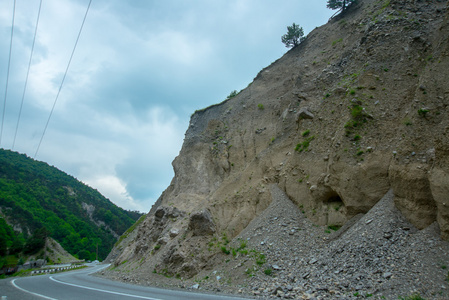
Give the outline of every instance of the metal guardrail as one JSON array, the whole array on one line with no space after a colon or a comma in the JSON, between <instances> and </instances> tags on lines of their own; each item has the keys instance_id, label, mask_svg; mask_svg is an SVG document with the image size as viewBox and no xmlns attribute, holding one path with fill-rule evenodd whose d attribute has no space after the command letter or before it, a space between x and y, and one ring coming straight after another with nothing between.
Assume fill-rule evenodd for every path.
<instances>
[{"instance_id":1,"label":"metal guardrail","mask_svg":"<svg viewBox=\"0 0 449 300\"><path fill-rule=\"evenodd\" d=\"M78 268L81 266L67 266L69 267L52 268L51 269L37 270L31 271L31 275L39 274L50 273L54 273L71 269Z\"/></svg>"}]
</instances>

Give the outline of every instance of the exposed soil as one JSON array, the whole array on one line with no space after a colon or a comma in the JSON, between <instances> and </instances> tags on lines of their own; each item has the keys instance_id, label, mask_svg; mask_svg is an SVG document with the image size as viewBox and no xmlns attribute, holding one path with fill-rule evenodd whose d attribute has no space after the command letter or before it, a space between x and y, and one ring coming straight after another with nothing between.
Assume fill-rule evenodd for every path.
<instances>
[{"instance_id":1,"label":"exposed soil","mask_svg":"<svg viewBox=\"0 0 449 300\"><path fill-rule=\"evenodd\" d=\"M108 259L114 264L103 276L148 285L158 284L262 297L311 298L356 298L395 299L402 297L441 299L448 298L448 244L441 239L449 240L449 94L449 1L360 0L324 25L312 31L305 41L259 73L251 84L234 97L193 114L179 155L173 162L175 174L172 182L142 223L115 247Z\"/></svg>"}]
</instances>

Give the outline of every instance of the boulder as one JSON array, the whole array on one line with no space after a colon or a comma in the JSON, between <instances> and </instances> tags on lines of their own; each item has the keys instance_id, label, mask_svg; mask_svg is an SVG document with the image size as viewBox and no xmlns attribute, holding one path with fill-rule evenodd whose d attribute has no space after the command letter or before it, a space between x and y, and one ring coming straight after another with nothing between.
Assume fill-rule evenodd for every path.
<instances>
[{"instance_id":1,"label":"boulder","mask_svg":"<svg viewBox=\"0 0 449 300\"><path fill-rule=\"evenodd\" d=\"M205 209L204 210L191 214L189 221L189 230L191 230L192 231L194 236L199 236L212 235L216 231L214 222L213 221L212 216L209 210Z\"/></svg>"},{"instance_id":2,"label":"boulder","mask_svg":"<svg viewBox=\"0 0 449 300\"><path fill-rule=\"evenodd\" d=\"M297 114L296 117L297 122L303 119L313 119L314 117L314 115L310 112L308 108L304 107L305 108L301 108Z\"/></svg>"}]
</instances>

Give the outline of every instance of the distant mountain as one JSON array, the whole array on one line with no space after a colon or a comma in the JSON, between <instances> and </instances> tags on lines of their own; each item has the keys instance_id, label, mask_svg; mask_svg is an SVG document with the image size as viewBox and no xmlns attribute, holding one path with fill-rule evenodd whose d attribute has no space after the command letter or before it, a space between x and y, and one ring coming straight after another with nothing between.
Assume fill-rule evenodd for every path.
<instances>
[{"instance_id":1,"label":"distant mountain","mask_svg":"<svg viewBox=\"0 0 449 300\"><path fill-rule=\"evenodd\" d=\"M22 154L0 148L0 255L31 252L39 247L41 236L48 236L53 238L57 241L71 254L81 259L95 259L98 248L98 259L105 259L118 237L122 234L140 218L141 214L137 212L127 211L115 205L93 188L89 187L73 177L44 162L37 161Z\"/></svg>"}]
</instances>

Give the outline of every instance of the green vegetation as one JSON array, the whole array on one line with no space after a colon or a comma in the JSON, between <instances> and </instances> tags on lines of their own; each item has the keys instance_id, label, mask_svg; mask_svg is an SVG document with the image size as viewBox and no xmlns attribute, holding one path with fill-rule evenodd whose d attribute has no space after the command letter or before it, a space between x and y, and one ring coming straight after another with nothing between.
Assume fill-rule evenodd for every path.
<instances>
[{"instance_id":1,"label":"green vegetation","mask_svg":"<svg viewBox=\"0 0 449 300\"><path fill-rule=\"evenodd\" d=\"M36 161L24 155L5 150L0 150L0 208L5 218L13 225L22 229L22 233L13 230L12 226L8 225L3 218L0 218L0 258L10 254L19 257L24 254L33 254L44 246L45 237L52 237L57 241L70 253L80 259L92 260L96 258L97 244L99 259L104 259L109 253L116 240L112 231L120 235L134 223L142 215L137 212L126 211L116 206L98 192L69 175L43 162Z\"/></svg>"},{"instance_id":2,"label":"green vegetation","mask_svg":"<svg viewBox=\"0 0 449 300\"><path fill-rule=\"evenodd\" d=\"M343 11L348 8L351 4L356 2L356 0L328 0L327 3L327 8L333 9L334 10L338 9L342 11Z\"/></svg>"},{"instance_id":3,"label":"green vegetation","mask_svg":"<svg viewBox=\"0 0 449 300\"><path fill-rule=\"evenodd\" d=\"M336 231L340 229L342 227L339 225L328 225L327 228L331 230Z\"/></svg>"},{"instance_id":4,"label":"green vegetation","mask_svg":"<svg viewBox=\"0 0 449 300\"><path fill-rule=\"evenodd\" d=\"M311 136L307 138L301 143L298 143L295 149L295 151L301 152L303 151L307 151L311 141L315 139L315 136Z\"/></svg>"},{"instance_id":5,"label":"green vegetation","mask_svg":"<svg viewBox=\"0 0 449 300\"><path fill-rule=\"evenodd\" d=\"M287 26L287 33L281 37L282 44L283 42L287 48L291 48L296 46L305 39L304 36L304 32L303 28L298 25L294 23L293 22L292 26Z\"/></svg>"},{"instance_id":6,"label":"green vegetation","mask_svg":"<svg viewBox=\"0 0 449 300\"><path fill-rule=\"evenodd\" d=\"M259 103L258 106L259 109L262 110L264 109L264 105Z\"/></svg>"},{"instance_id":7,"label":"green vegetation","mask_svg":"<svg viewBox=\"0 0 449 300\"><path fill-rule=\"evenodd\" d=\"M424 108L420 108L418 111L418 115L425 118L427 114L429 111L429 110Z\"/></svg>"},{"instance_id":8,"label":"green vegetation","mask_svg":"<svg viewBox=\"0 0 449 300\"><path fill-rule=\"evenodd\" d=\"M343 41L343 39L341 38L336 40L335 39L332 43L332 46L334 46Z\"/></svg>"},{"instance_id":9,"label":"green vegetation","mask_svg":"<svg viewBox=\"0 0 449 300\"><path fill-rule=\"evenodd\" d=\"M363 108L362 107L358 105L354 105L351 110L351 114L354 119L358 119L362 117Z\"/></svg>"},{"instance_id":10,"label":"green vegetation","mask_svg":"<svg viewBox=\"0 0 449 300\"><path fill-rule=\"evenodd\" d=\"M381 8L373 13L372 21L377 23L378 21L377 17L390 5L390 0L384 0L382 4ZM382 2L382 0L379 0L378 3ZM388 72L388 69L387 70Z\"/></svg>"},{"instance_id":11,"label":"green vegetation","mask_svg":"<svg viewBox=\"0 0 449 300\"><path fill-rule=\"evenodd\" d=\"M254 275L254 269L252 268L247 268L245 272L248 276L249 277L253 277Z\"/></svg>"},{"instance_id":12,"label":"green vegetation","mask_svg":"<svg viewBox=\"0 0 449 300\"><path fill-rule=\"evenodd\" d=\"M366 114L362 106L358 104L353 104L352 107L349 107L352 119L347 122L344 126L346 130L346 136L350 135L354 129L359 128L365 123L367 122ZM359 137L358 138L354 138L355 140L360 139L360 135L355 135Z\"/></svg>"},{"instance_id":13,"label":"green vegetation","mask_svg":"<svg viewBox=\"0 0 449 300\"><path fill-rule=\"evenodd\" d=\"M228 250L225 246L221 246L221 250L224 254L229 255L231 253L230 250Z\"/></svg>"},{"instance_id":14,"label":"green vegetation","mask_svg":"<svg viewBox=\"0 0 449 300\"><path fill-rule=\"evenodd\" d=\"M272 274L272 269L269 268L264 270L264 274L268 275L269 276L273 275Z\"/></svg>"},{"instance_id":15,"label":"green vegetation","mask_svg":"<svg viewBox=\"0 0 449 300\"><path fill-rule=\"evenodd\" d=\"M235 90L231 92L227 97L227 99L230 99L238 95L238 92Z\"/></svg>"},{"instance_id":16,"label":"green vegetation","mask_svg":"<svg viewBox=\"0 0 449 300\"><path fill-rule=\"evenodd\" d=\"M229 240L226 233L223 233L222 238L221 238L225 245L229 244L230 241Z\"/></svg>"},{"instance_id":17,"label":"green vegetation","mask_svg":"<svg viewBox=\"0 0 449 300\"><path fill-rule=\"evenodd\" d=\"M382 10L383 9L387 8L390 4L390 0L385 0L382 6Z\"/></svg>"},{"instance_id":18,"label":"green vegetation","mask_svg":"<svg viewBox=\"0 0 449 300\"><path fill-rule=\"evenodd\" d=\"M137 226L142 222L143 222L146 216L147 215L142 215L131 227L127 229L125 233L123 233L117 241L114 246L118 245L119 243L123 241L123 239L127 238L130 233L134 231Z\"/></svg>"},{"instance_id":19,"label":"green vegetation","mask_svg":"<svg viewBox=\"0 0 449 300\"><path fill-rule=\"evenodd\" d=\"M266 256L263 254L259 254L257 258L256 259L256 264L260 265L264 265L262 264L266 263Z\"/></svg>"},{"instance_id":20,"label":"green vegetation","mask_svg":"<svg viewBox=\"0 0 449 300\"><path fill-rule=\"evenodd\" d=\"M303 134L300 134L304 137L308 136L310 134L310 130L307 130L301 133Z\"/></svg>"},{"instance_id":21,"label":"green vegetation","mask_svg":"<svg viewBox=\"0 0 449 300\"><path fill-rule=\"evenodd\" d=\"M336 231L340 229L342 227L339 225L329 225L328 225L326 230L325 228L325 233L326 233L330 234L332 231ZM337 208L336 211L338 211Z\"/></svg>"}]
</instances>

